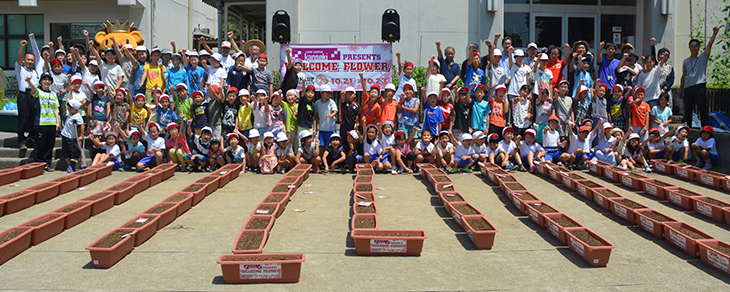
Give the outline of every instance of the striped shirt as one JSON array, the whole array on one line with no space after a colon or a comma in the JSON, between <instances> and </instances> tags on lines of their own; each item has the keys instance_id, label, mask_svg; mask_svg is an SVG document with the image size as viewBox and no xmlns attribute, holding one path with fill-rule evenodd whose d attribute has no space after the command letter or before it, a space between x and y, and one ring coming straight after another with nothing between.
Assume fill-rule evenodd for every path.
<instances>
[{"instance_id":1,"label":"striped shirt","mask_svg":"<svg viewBox=\"0 0 730 292\"><path fill-rule=\"evenodd\" d=\"M50 91L44 91L40 89L36 89L34 97L37 98L39 107L36 111L36 117L39 126L55 126L57 123L57 118L55 113L55 109L59 108L59 104L57 96L54 92Z\"/></svg>"}]
</instances>

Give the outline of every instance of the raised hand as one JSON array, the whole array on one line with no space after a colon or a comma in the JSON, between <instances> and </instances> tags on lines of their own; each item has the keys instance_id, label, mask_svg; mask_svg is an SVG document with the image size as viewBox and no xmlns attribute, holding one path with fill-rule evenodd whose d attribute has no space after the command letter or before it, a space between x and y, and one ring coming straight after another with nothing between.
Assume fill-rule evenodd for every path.
<instances>
[{"instance_id":1,"label":"raised hand","mask_svg":"<svg viewBox=\"0 0 730 292\"><path fill-rule=\"evenodd\" d=\"M438 40L434 43L438 46L442 45L441 44L441 42L442 41Z\"/></svg>"},{"instance_id":2,"label":"raised hand","mask_svg":"<svg viewBox=\"0 0 730 292\"><path fill-rule=\"evenodd\" d=\"M401 55L400 51L399 53L398 51L396 54L397 57L400 57Z\"/></svg>"},{"instance_id":3,"label":"raised hand","mask_svg":"<svg viewBox=\"0 0 730 292\"><path fill-rule=\"evenodd\" d=\"M485 41L485 45L488 47L492 47L492 41L488 39L486 40Z\"/></svg>"},{"instance_id":4,"label":"raised hand","mask_svg":"<svg viewBox=\"0 0 730 292\"><path fill-rule=\"evenodd\" d=\"M602 49L603 49L605 45L605 41L601 41L599 45L599 48Z\"/></svg>"},{"instance_id":5,"label":"raised hand","mask_svg":"<svg viewBox=\"0 0 730 292\"><path fill-rule=\"evenodd\" d=\"M655 46L656 40L657 39L653 37L651 38L650 39L651 46Z\"/></svg>"},{"instance_id":6,"label":"raised hand","mask_svg":"<svg viewBox=\"0 0 730 292\"><path fill-rule=\"evenodd\" d=\"M25 47L27 45L27 41L25 40L21 40L20 45L22 46L20 47Z\"/></svg>"},{"instance_id":7,"label":"raised hand","mask_svg":"<svg viewBox=\"0 0 730 292\"><path fill-rule=\"evenodd\" d=\"M290 48L286 48L288 49L285 49L285 52L288 56L291 52Z\"/></svg>"},{"instance_id":8,"label":"raised hand","mask_svg":"<svg viewBox=\"0 0 730 292\"><path fill-rule=\"evenodd\" d=\"M714 28L713 26L713 36L718 34L719 32L719 27L715 26Z\"/></svg>"},{"instance_id":9,"label":"raised hand","mask_svg":"<svg viewBox=\"0 0 730 292\"><path fill-rule=\"evenodd\" d=\"M89 36L89 32L87 30L83 30L83 32L84 36L88 37Z\"/></svg>"}]
</instances>

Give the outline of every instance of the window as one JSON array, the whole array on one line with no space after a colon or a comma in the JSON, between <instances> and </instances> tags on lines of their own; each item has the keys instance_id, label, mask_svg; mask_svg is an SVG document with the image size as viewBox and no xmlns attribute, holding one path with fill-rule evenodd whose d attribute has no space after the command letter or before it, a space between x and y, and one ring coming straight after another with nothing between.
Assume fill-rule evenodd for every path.
<instances>
[{"instance_id":1,"label":"window","mask_svg":"<svg viewBox=\"0 0 730 292\"><path fill-rule=\"evenodd\" d=\"M5 69L12 69L14 65L20 45L20 41L28 39L28 34L35 33L37 43L39 48L44 45L44 16L39 14L22 15L14 14L0 14L0 68ZM26 52L33 52L30 45L26 47Z\"/></svg>"},{"instance_id":2,"label":"window","mask_svg":"<svg viewBox=\"0 0 730 292\"><path fill-rule=\"evenodd\" d=\"M540 47L546 47L550 45L554 45L560 47L562 46L562 17L541 17L535 16L535 43Z\"/></svg>"},{"instance_id":3,"label":"window","mask_svg":"<svg viewBox=\"0 0 730 292\"><path fill-rule=\"evenodd\" d=\"M516 48L522 47L526 47L529 42L529 13L504 13L504 32L502 37L510 37L512 40L512 46ZM497 45L498 49L500 47L498 43Z\"/></svg>"},{"instance_id":4,"label":"window","mask_svg":"<svg viewBox=\"0 0 730 292\"><path fill-rule=\"evenodd\" d=\"M63 37L63 42L64 48L68 48L78 44L83 45L85 49L88 46L84 39L83 30L87 30L89 33L89 37L92 41L95 35L100 31L106 27L101 23L50 23L50 32L53 37L52 40L59 36Z\"/></svg>"},{"instance_id":5,"label":"window","mask_svg":"<svg viewBox=\"0 0 730 292\"><path fill-rule=\"evenodd\" d=\"M615 32L620 34L620 40L617 44L620 48L623 43L635 41L635 15L602 15L601 18L600 40L607 42L614 42L614 35L613 28L616 27L620 28L620 32Z\"/></svg>"}]
</instances>

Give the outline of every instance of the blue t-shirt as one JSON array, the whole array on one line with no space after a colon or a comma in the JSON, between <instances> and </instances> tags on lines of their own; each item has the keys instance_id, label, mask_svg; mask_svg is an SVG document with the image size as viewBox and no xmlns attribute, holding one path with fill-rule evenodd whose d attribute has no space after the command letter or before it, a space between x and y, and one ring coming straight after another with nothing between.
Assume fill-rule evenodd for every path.
<instances>
[{"instance_id":1,"label":"blue t-shirt","mask_svg":"<svg viewBox=\"0 0 730 292\"><path fill-rule=\"evenodd\" d=\"M156 109L158 116L158 124L160 125L160 129L166 129L166 128L168 124L180 119L177 115L174 110L170 109L165 109L160 105L158 105Z\"/></svg>"},{"instance_id":2,"label":"blue t-shirt","mask_svg":"<svg viewBox=\"0 0 730 292\"><path fill-rule=\"evenodd\" d=\"M488 116L491 112L491 108L486 100L482 100L481 103L475 100L473 104L472 110L471 123L471 128L475 130L479 130L483 131L487 129L487 124L486 120Z\"/></svg>"},{"instance_id":3,"label":"blue t-shirt","mask_svg":"<svg viewBox=\"0 0 730 292\"><path fill-rule=\"evenodd\" d=\"M170 68L165 71L165 76L167 80L168 87L168 91L171 92L175 91L176 86L181 83L187 84L188 75L186 70L182 68L178 69Z\"/></svg>"},{"instance_id":4,"label":"blue t-shirt","mask_svg":"<svg viewBox=\"0 0 730 292\"><path fill-rule=\"evenodd\" d=\"M64 75L72 74L73 76L74 72L74 68L68 65L63 65L63 67L61 71Z\"/></svg>"},{"instance_id":5,"label":"blue t-shirt","mask_svg":"<svg viewBox=\"0 0 730 292\"><path fill-rule=\"evenodd\" d=\"M206 126L208 126L208 104L209 103L205 102L199 105L193 104L191 108L191 114L193 118L194 129L201 129Z\"/></svg>"},{"instance_id":6,"label":"blue t-shirt","mask_svg":"<svg viewBox=\"0 0 730 292\"><path fill-rule=\"evenodd\" d=\"M129 140L126 141L127 150L130 151L132 150L136 151L141 154L145 154L146 152L146 150L143 144L139 141L138 141L136 145L133 145L131 141Z\"/></svg>"},{"instance_id":7,"label":"blue t-shirt","mask_svg":"<svg viewBox=\"0 0 730 292\"><path fill-rule=\"evenodd\" d=\"M233 66L228 72L226 82L233 87L235 87L240 90L242 89L246 89L250 82L250 77L249 79L250 74L246 74L246 71L242 70L237 70Z\"/></svg>"},{"instance_id":8,"label":"blue t-shirt","mask_svg":"<svg viewBox=\"0 0 730 292\"><path fill-rule=\"evenodd\" d=\"M473 96L475 93L476 87L480 84L484 84L486 80L484 71L481 69L477 68L476 70L471 66L467 66L464 84L469 87L469 84L473 83L473 87L471 89L471 95Z\"/></svg>"},{"instance_id":9,"label":"blue t-shirt","mask_svg":"<svg viewBox=\"0 0 730 292\"><path fill-rule=\"evenodd\" d=\"M193 68L189 64L186 69L186 73L188 74L187 83L188 89L190 93L200 90L200 82L201 78L207 76L205 69L199 66L197 68Z\"/></svg>"},{"instance_id":10,"label":"blue t-shirt","mask_svg":"<svg viewBox=\"0 0 730 292\"><path fill-rule=\"evenodd\" d=\"M594 84L594 80L591 77L591 75L589 71L585 71L579 70L575 72L574 78L575 82L575 85L573 89L571 97L576 97L576 93L580 87L581 84L579 84L577 84L581 81L579 80L584 79L583 85L588 88L590 89L590 87ZM589 89L587 99L585 100L590 101L592 97L591 92Z\"/></svg>"},{"instance_id":11,"label":"blue t-shirt","mask_svg":"<svg viewBox=\"0 0 730 292\"><path fill-rule=\"evenodd\" d=\"M436 106L435 108L430 106L427 102L424 107L424 116L423 129L427 129L431 131L432 135L434 136L438 135L438 125L444 122L443 112L440 106Z\"/></svg>"},{"instance_id":12,"label":"blue t-shirt","mask_svg":"<svg viewBox=\"0 0 730 292\"><path fill-rule=\"evenodd\" d=\"M602 84L606 84L609 88L613 88L615 84L616 78L615 74L616 70L620 63L620 60L615 59L615 58L609 61L607 58L603 57L599 69L599 77Z\"/></svg>"},{"instance_id":13,"label":"blue t-shirt","mask_svg":"<svg viewBox=\"0 0 730 292\"><path fill-rule=\"evenodd\" d=\"M135 77L133 87L134 85L134 90L135 94L142 93L144 94L146 89L146 82L142 84L142 87L139 86L139 84L142 80L144 76L144 67L146 64L146 62L139 62L139 60L134 60L138 62L139 66L133 70L133 74Z\"/></svg>"},{"instance_id":14,"label":"blue t-shirt","mask_svg":"<svg viewBox=\"0 0 730 292\"><path fill-rule=\"evenodd\" d=\"M102 121L107 121L107 104L111 102L111 98L108 96L104 96L100 99L95 93L91 100L92 110L92 116L91 116L93 120Z\"/></svg>"},{"instance_id":15,"label":"blue t-shirt","mask_svg":"<svg viewBox=\"0 0 730 292\"><path fill-rule=\"evenodd\" d=\"M460 67L458 63L452 61L452 63L447 64L445 60L446 59L440 58L438 60L440 64L440 73L446 78L447 82L446 81L447 84L451 82L456 76L460 76Z\"/></svg>"}]
</instances>

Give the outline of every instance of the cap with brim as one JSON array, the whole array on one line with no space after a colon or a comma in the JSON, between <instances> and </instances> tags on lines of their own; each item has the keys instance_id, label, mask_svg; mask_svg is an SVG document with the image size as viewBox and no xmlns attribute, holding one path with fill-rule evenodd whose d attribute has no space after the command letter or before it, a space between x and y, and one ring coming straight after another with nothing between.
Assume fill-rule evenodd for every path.
<instances>
[{"instance_id":1,"label":"cap with brim","mask_svg":"<svg viewBox=\"0 0 730 292\"><path fill-rule=\"evenodd\" d=\"M411 62L405 62L403 66L403 67L407 67L411 66L409 67L414 67L414 64Z\"/></svg>"},{"instance_id":2,"label":"cap with brim","mask_svg":"<svg viewBox=\"0 0 730 292\"><path fill-rule=\"evenodd\" d=\"M176 87L176 91L178 90L185 89L183 90L188 90L188 88L186 84L182 83L178 84Z\"/></svg>"},{"instance_id":3,"label":"cap with brim","mask_svg":"<svg viewBox=\"0 0 730 292\"><path fill-rule=\"evenodd\" d=\"M396 91L396 88L394 84L390 83L388 83L385 87L386 92L388 90Z\"/></svg>"},{"instance_id":4,"label":"cap with brim","mask_svg":"<svg viewBox=\"0 0 730 292\"><path fill-rule=\"evenodd\" d=\"M410 83L405 83L403 86L403 90L409 89L414 90L414 86Z\"/></svg>"},{"instance_id":5,"label":"cap with brim","mask_svg":"<svg viewBox=\"0 0 730 292\"><path fill-rule=\"evenodd\" d=\"M504 90L502 91L507 91L507 89L505 85L501 84L500 84L496 86L495 91Z\"/></svg>"},{"instance_id":6,"label":"cap with brim","mask_svg":"<svg viewBox=\"0 0 730 292\"><path fill-rule=\"evenodd\" d=\"M89 63L89 65L98 66L98 64L97 60L91 60Z\"/></svg>"},{"instance_id":7,"label":"cap with brim","mask_svg":"<svg viewBox=\"0 0 730 292\"><path fill-rule=\"evenodd\" d=\"M485 85L483 84L479 84L476 88L476 90L480 90L479 89L486 91L487 89Z\"/></svg>"},{"instance_id":8,"label":"cap with brim","mask_svg":"<svg viewBox=\"0 0 730 292\"><path fill-rule=\"evenodd\" d=\"M488 139L489 143L499 142L499 135L496 133L490 133L492 134L488 135Z\"/></svg>"},{"instance_id":9,"label":"cap with brim","mask_svg":"<svg viewBox=\"0 0 730 292\"><path fill-rule=\"evenodd\" d=\"M258 89L255 94L257 95L262 94L262 95L266 95L266 91L263 89Z\"/></svg>"},{"instance_id":10,"label":"cap with brim","mask_svg":"<svg viewBox=\"0 0 730 292\"><path fill-rule=\"evenodd\" d=\"M688 126L684 125L682 127L681 125L678 129L677 127L677 132L676 130L677 133L683 129L687 130L689 133L690 129Z\"/></svg>"},{"instance_id":11,"label":"cap with brim","mask_svg":"<svg viewBox=\"0 0 730 292\"><path fill-rule=\"evenodd\" d=\"M637 133L631 133L628 138L630 139L628 140L636 139L640 139L640 135Z\"/></svg>"},{"instance_id":12,"label":"cap with brim","mask_svg":"<svg viewBox=\"0 0 730 292\"><path fill-rule=\"evenodd\" d=\"M394 123L392 121L388 120L389 121L385 121L383 124L383 126L388 125L392 127L394 127Z\"/></svg>"},{"instance_id":13,"label":"cap with brim","mask_svg":"<svg viewBox=\"0 0 730 292\"><path fill-rule=\"evenodd\" d=\"M219 62L223 61L222 60L222 55L218 53L215 53L211 55L211 58Z\"/></svg>"},{"instance_id":14,"label":"cap with brim","mask_svg":"<svg viewBox=\"0 0 730 292\"><path fill-rule=\"evenodd\" d=\"M615 127L610 123L606 122L605 122L604 121L603 128L605 130L610 129Z\"/></svg>"},{"instance_id":15,"label":"cap with brim","mask_svg":"<svg viewBox=\"0 0 730 292\"><path fill-rule=\"evenodd\" d=\"M541 61L544 60L546 61L550 59L549 58L547 54L541 54L540 59Z\"/></svg>"},{"instance_id":16,"label":"cap with brim","mask_svg":"<svg viewBox=\"0 0 730 292\"><path fill-rule=\"evenodd\" d=\"M161 88L156 87L154 88L153 88L151 92L153 93L157 92L162 93L162 92Z\"/></svg>"},{"instance_id":17,"label":"cap with brim","mask_svg":"<svg viewBox=\"0 0 730 292\"><path fill-rule=\"evenodd\" d=\"M581 125L584 125L588 122L592 122L593 120L589 118L586 118L581 121Z\"/></svg>"},{"instance_id":18,"label":"cap with brim","mask_svg":"<svg viewBox=\"0 0 730 292\"><path fill-rule=\"evenodd\" d=\"M242 89L238 92L238 96L249 96L250 94L248 90L246 89Z\"/></svg>"},{"instance_id":19,"label":"cap with brim","mask_svg":"<svg viewBox=\"0 0 730 292\"><path fill-rule=\"evenodd\" d=\"M443 88L441 91L441 93L451 93L450 89L446 88Z\"/></svg>"},{"instance_id":20,"label":"cap with brim","mask_svg":"<svg viewBox=\"0 0 730 292\"><path fill-rule=\"evenodd\" d=\"M308 85L305 90L305 91L308 90L316 91L316 89L314 85Z\"/></svg>"},{"instance_id":21,"label":"cap with brim","mask_svg":"<svg viewBox=\"0 0 730 292\"><path fill-rule=\"evenodd\" d=\"M645 93L645 89L641 87L640 87L636 89L635 94L639 94L637 93L641 92Z\"/></svg>"},{"instance_id":22,"label":"cap with brim","mask_svg":"<svg viewBox=\"0 0 730 292\"><path fill-rule=\"evenodd\" d=\"M123 88L119 88L115 89L115 92L120 92L124 94L126 94L126 90Z\"/></svg>"},{"instance_id":23,"label":"cap with brim","mask_svg":"<svg viewBox=\"0 0 730 292\"><path fill-rule=\"evenodd\" d=\"M495 56L502 56L502 51L499 49L494 49L493 54Z\"/></svg>"},{"instance_id":24,"label":"cap with brim","mask_svg":"<svg viewBox=\"0 0 730 292\"><path fill-rule=\"evenodd\" d=\"M532 42L531 44L530 42L527 46L528 50L529 48L533 48L537 49L538 48L536 43Z\"/></svg>"},{"instance_id":25,"label":"cap with brim","mask_svg":"<svg viewBox=\"0 0 730 292\"><path fill-rule=\"evenodd\" d=\"M524 57L525 55L524 51L520 49L518 49L514 51L514 56L517 57Z\"/></svg>"},{"instance_id":26,"label":"cap with brim","mask_svg":"<svg viewBox=\"0 0 730 292\"><path fill-rule=\"evenodd\" d=\"M271 132L267 132L269 131L265 132L263 136L265 138L263 139L270 138L274 138L274 134Z\"/></svg>"},{"instance_id":27,"label":"cap with brim","mask_svg":"<svg viewBox=\"0 0 730 292\"><path fill-rule=\"evenodd\" d=\"M131 137L134 135L141 135L141 134L138 130L134 129L133 129L128 132L128 136Z\"/></svg>"},{"instance_id":28,"label":"cap with brim","mask_svg":"<svg viewBox=\"0 0 730 292\"><path fill-rule=\"evenodd\" d=\"M431 95L435 96L439 96L438 95L435 91L432 91L428 93L427 96L431 96Z\"/></svg>"},{"instance_id":29,"label":"cap with brim","mask_svg":"<svg viewBox=\"0 0 730 292\"><path fill-rule=\"evenodd\" d=\"M476 131L472 134L473 136L473 138L478 139L482 138L482 136L484 136L482 131Z\"/></svg>"},{"instance_id":30,"label":"cap with brim","mask_svg":"<svg viewBox=\"0 0 730 292\"><path fill-rule=\"evenodd\" d=\"M563 80L559 82L559 86L563 84L565 84L569 86L570 86L570 84L567 80Z\"/></svg>"},{"instance_id":31,"label":"cap with brim","mask_svg":"<svg viewBox=\"0 0 730 292\"><path fill-rule=\"evenodd\" d=\"M227 93L231 93L232 92L237 93L238 91L239 90L235 87L230 87L227 91Z\"/></svg>"},{"instance_id":32,"label":"cap with brim","mask_svg":"<svg viewBox=\"0 0 730 292\"><path fill-rule=\"evenodd\" d=\"M51 72L45 72L41 74L40 79L41 80L45 79L49 79L53 80L53 76L49 73Z\"/></svg>"},{"instance_id":33,"label":"cap with brim","mask_svg":"<svg viewBox=\"0 0 730 292\"><path fill-rule=\"evenodd\" d=\"M331 133L330 140L333 139L341 139L341 136L337 133L333 133L332 135Z\"/></svg>"},{"instance_id":34,"label":"cap with brim","mask_svg":"<svg viewBox=\"0 0 730 292\"><path fill-rule=\"evenodd\" d=\"M607 91L609 91L610 90L607 84L601 84L600 83L599 88L601 87L605 89Z\"/></svg>"},{"instance_id":35,"label":"cap with brim","mask_svg":"<svg viewBox=\"0 0 730 292\"><path fill-rule=\"evenodd\" d=\"M199 56L209 56L211 55L208 51L204 50L203 50L199 52Z\"/></svg>"},{"instance_id":36,"label":"cap with brim","mask_svg":"<svg viewBox=\"0 0 730 292\"><path fill-rule=\"evenodd\" d=\"M227 41L223 41L221 44L221 48L231 48L231 43Z\"/></svg>"},{"instance_id":37,"label":"cap with brim","mask_svg":"<svg viewBox=\"0 0 730 292\"><path fill-rule=\"evenodd\" d=\"M142 45L140 45L136 47L135 50L138 51L147 51L146 47Z\"/></svg>"},{"instance_id":38,"label":"cap with brim","mask_svg":"<svg viewBox=\"0 0 730 292\"><path fill-rule=\"evenodd\" d=\"M560 122L560 120L556 115L552 115L549 117L549 121L553 121Z\"/></svg>"},{"instance_id":39,"label":"cap with brim","mask_svg":"<svg viewBox=\"0 0 730 292\"><path fill-rule=\"evenodd\" d=\"M82 105L80 102L74 99L70 99L68 102L69 106L70 106L75 109L79 109Z\"/></svg>"},{"instance_id":40,"label":"cap with brim","mask_svg":"<svg viewBox=\"0 0 730 292\"><path fill-rule=\"evenodd\" d=\"M281 142L288 141L288 137L285 132L281 132L277 134L276 138L276 142Z\"/></svg>"},{"instance_id":41,"label":"cap with brim","mask_svg":"<svg viewBox=\"0 0 730 292\"><path fill-rule=\"evenodd\" d=\"M297 64L301 64L299 65L303 64L303 61L301 59L296 59L293 64L295 65Z\"/></svg>"},{"instance_id":42,"label":"cap with brim","mask_svg":"<svg viewBox=\"0 0 730 292\"><path fill-rule=\"evenodd\" d=\"M130 44L125 44L123 47L124 49L133 50L134 48L135 47Z\"/></svg>"},{"instance_id":43,"label":"cap with brim","mask_svg":"<svg viewBox=\"0 0 730 292\"><path fill-rule=\"evenodd\" d=\"M138 93L140 94L136 94L134 99L136 100L139 99L144 99L146 98L144 94Z\"/></svg>"},{"instance_id":44,"label":"cap with brim","mask_svg":"<svg viewBox=\"0 0 730 292\"><path fill-rule=\"evenodd\" d=\"M326 84L325 84L321 86L320 89L321 92L332 92L332 90L330 86Z\"/></svg>"},{"instance_id":45,"label":"cap with brim","mask_svg":"<svg viewBox=\"0 0 730 292\"><path fill-rule=\"evenodd\" d=\"M166 100L166 101L170 101L170 97L168 95L164 94L160 96L159 100L160 102Z\"/></svg>"},{"instance_id":46,"label":"cap with brim","mask_svg":"<svg viewBox=\"0 0 730 292\"><path fill-rule=\"evenodd\" d=\"M514 134L514 130L513 128L508 126L508 127L503 128L502 133L503 137L507 132L513 132Z\"/></svg>"},{"instance_id":47,"label":"cap with brim","mask_svg":"<svg viewBox=\"0 0 730 292\"><path fill-rule=\"evenodd\" d=\"M59 59L53 59L51 62L51 64L52 66L56 64L61 64L62 66L62 61Z\"/></svg>"},{"instance_id":48,"label":"cap with brim","mask_svg":"<svg viewBox=\"0 0 730 292\"><path fill-rule=\"evenodd\" d=\"M232 138L237 138L237 139L239 138L238 134L234 133L229 133L227 136L227 140L230 140Z\"/></svg>"},{"instance_id":49,"label":"cap with brim","mask_svg":"<svg viewBox=\"0 0 730 292\"><path fill-rule=\"evenodd\" d=\"M191 96L191 97L200 96L204 96L203 92L201 91L196 91L192 93Z\"/></svg>"},{"instance_id":50,"label":"cap with brim","mask_svg":"<svg viewBox=\"0 0 730 292\"><path fill-rule=\"evenodd\" d=\"M460 93L464 92L464 93L469 91L469 88L465 86L464 86L460 88L459 88L458 92Z\"/></svg>"},{"instance_id":51,"label":"cap with brim","mask_svg":"<svg viewBox=\"0 0 730 292\"><path fill-rule=\"evenodd\" d=\"M583 126L579 127L579 132L590 131L590 128L587 126Z\"/></svg>"},{"instance_id":52,"label":"cap with brim","mask_svg":"<svg viewBox=\"0 0 730 292\"><path fill-rule=\"evenodd\" d=\"M714 128L712 126L708 125L707 125L702 128L702 132L707 132L711 134L714 134Z\"/></svg>"},{"instance_id":53,"label":"cap with brim","mask_svg":"<svg viewBox=\"0 0 730 292\"><path fill-rule=\"evenodd\" d=\"M159 125L157 123L151 122L148 125L148 129L150 129L154 127L158 129L160 129Z\"/></svg>"},{"instance_id":54,"label":"cap with brim","mask_svg":"<svg viewBox=\"0 0 730 292\"><path fill-rule=\"evenodd\" d=\"M440 64L438 60L433 60L433 62L432 62L435 66L440 67Z\"/></svg>"},{"instance_id":55,"label":"cap with brim","mask_svg":"<svg viewBox=\"0 0 730 292\"><path fill-rule=\"evenodd\" d=\"M177 58L181 59L182 55L181 57L181 54L177 53L173 53L171 58L173 59Z\"/></svg>"},{"instance_id":56,"label":"cap with brim","mask_svg":"<svg viewBox=\"0 0 730 292\"><path fill-rule=\"evenodd\" d=\"M66 55L66 54L65 50L61 49L57 49L54 54L55 55L56 55L60 53L64 55Z\"/></svg>"},{"instance_id":57,"label":"cap with brim","mask_svg":"<svg viewBox=\"0 0 730 292\"><path fill-rule=\"evenodd\" d=\"M172 52L166 49L162 49L164 50L161 50L161 54L164 55L172 55Z\"/></svg>"},{"instance_id":58,"label":"cap with brim","mask_svg":"<svg viewBox=\"0 0 730 292\"><path fill-rule=\"evenodd\" d=\"M360 137L359 136L356 130L352 130L348 132L348 136L349 136L356 140Z\"/></svg>"},{"instance_id":59,"label":"cap with brim","mask_svg":"<svg viewBox=\"0 0 730 292\"><path fill-rule=\"evenodd\" d=\"M300 140L305 138L310 137L313 135L309 130L302 130L298 135Z\"/></svg>"},{"instance_id":60,"label":"cap with brim","mask_svg":"<svg viewBox=\"0 0 730 292\"><path fill-rule=\"evenodd\" d=\"M351 86L348 86L345 90L345 92L356 93L355 88Z\"/></svg>"},{"instance_id":61,"label":"cap with brim","mask_svg":"<svg viewBox=\"0 0 730 292\"><path fill-rule=\"evenodd\" d=\"M443 131L439 132L439 136L446 135L448 136L449 135L449 131L447 130L441 130Z\"/></svg>"},{"instance_id":62,"label":"cap with brim","mask_svg":"<svg viewBox=\"0 0 730 292\"><path fill-rule=\"evenodd\" d=\"M152 53L156 52L160 52L162 51L158 48L151 48L153 49L149 52Z\"/></svg>"},{"instance_id":63,"label":"cap with brim","mask_svg":"<svg viewBox=\"0 0 730 292\"><path fill-rule=\"evenodd\" d=\"M103 87L106 85L101 81L98 80L94 82L93 87Z\"/></svg>"},{"instance_id":64,"label":"cap with brim","mask_svg":"<svg viewBox=\"0 0 730 292\"><path fill-rule=\"evenodd\" d=\"M166 130L168 131L174 128L179 128L179 125L176 123L172 122L167 125Z\"/></svg>"},{"instance_id":65,"label":"cap with brim","mask_svg":"<svg viewBox=\"0 0 730 292\"><path fill-rule=\"evenodd\" d=\"M260 137L260 134L258 130L256 129L251 129L249 132L249 138L255 138Z\"/></svg>"},{"instance_id":66,"label":"cap with brim","mask_svg":"<svg viewBox=\"0 0 730 292\"><path fill-rule=\"evenodd\" d=\"M468 133L463 133L461 137L462 141L465 140L473 140L473 136L472 135Z\"/></svg>"},{"instance_id":67,"label":"cap with brim","mask_svg":"<svg viewBox=\"0 0 730 292\"><path fill-rule=\"evenodd\" d=\"M274 91L271 96L274 97L279 97L280 95L278 91Z\"/></svg>"},{"instance_id":68,"label":"cap with brim","mask_svg":"<svg viewBox=\"0 0 730 292\"><path fill-rule=\"evenodd\" d=\"M586 86L582 85L580 87L580 93L583 94L581 93L586 93L588 92L588 88Z\"/></svg>"},{"instance_id":69,"label":"cap with brim","mask_svg":"<svg viewBox=\"0 0 730 292\"><path fill-rule=\"evenodd\" d=\"M114 136L115 138L117 137L117 133L114 132L114 131L110 131L106 133L105 136L105 137Z\"/></svg>"},{"instance_id":70,"label":"cap with brim","mask_svg":"<svg viewBox=\"0 0 730 292\"><path fill-rule=\"evenodd\" d=\"M267 59L268 61L268 56L265 54L262 53L258 55L258 59Z\"/></svg>"},{"instance_id":71,"label":"cap with brim","mask_svg":"<svg viewBox=\"0 0 730 292\"><path fill-rule=\"evenodd\" d=\"M618 89L623 92L623 86L619 84L616 84L612 87L612 91L614 89Z\"/></svg>"},{"instance_id":72,"label":"cap with brim","mask_svg":"<svg viewBox=\"0 0 730 292\"><path fill-rule=\"evenodd\" d=\"M653 128L649 130L649 134L655 134L653 133L659 134L659 132L658 128Z\"/></svg>"},{"instance_id":73,"label":"cap with brim","mask_svg":"<svg viewBox=\"0 0 730 292\"><path fill-rule=\"evenodd\" d=\"M74 75L72 78L72 83L78 82L82 82L82 80L81 76L77 75Z\"/></svg>"},{"instance_id":74,"label":"cap with brim","mask_svg":"<svg viewBox=\"0 0 730 292\"><path fill-rule=\"evenodd\" d=\"M194 57L192 56L198 57L199 55L197 51L187 51L185 54L190 57Z\"/></svg>"},{"instance_id":75,"label":"cap with brim","mask_svg":"<svg viewBox=\"0 0 730 292\"><path fill-rule=\"evenodd\" d=\"M381 87L377 84L373 84L370 88L370 90L377 89L377 91L381 91Z\"/></svg>"},{"instance_id":76,"label":"cap with brim","mask_svg":"<svg viewBox=\"0 0 730 292\"><path fill-rule=\"evenodd\" d=\"M610 133L611 133L611 135L615 134L615 133L619 132L623 134L624 133L622 129L618 128L613 128Z\"/></svg>"},{"instance_id":77,"label":"cap with brim","mask_svg":"<svg viewBox=\"0 0 730 292\"><path fill-rule=\"evenodd\" d=\"M212 129L210 127L206 126L201 129L201 133L203 132L207 132L206 131L212 134Z\"/></svg>"}]
</instances>

